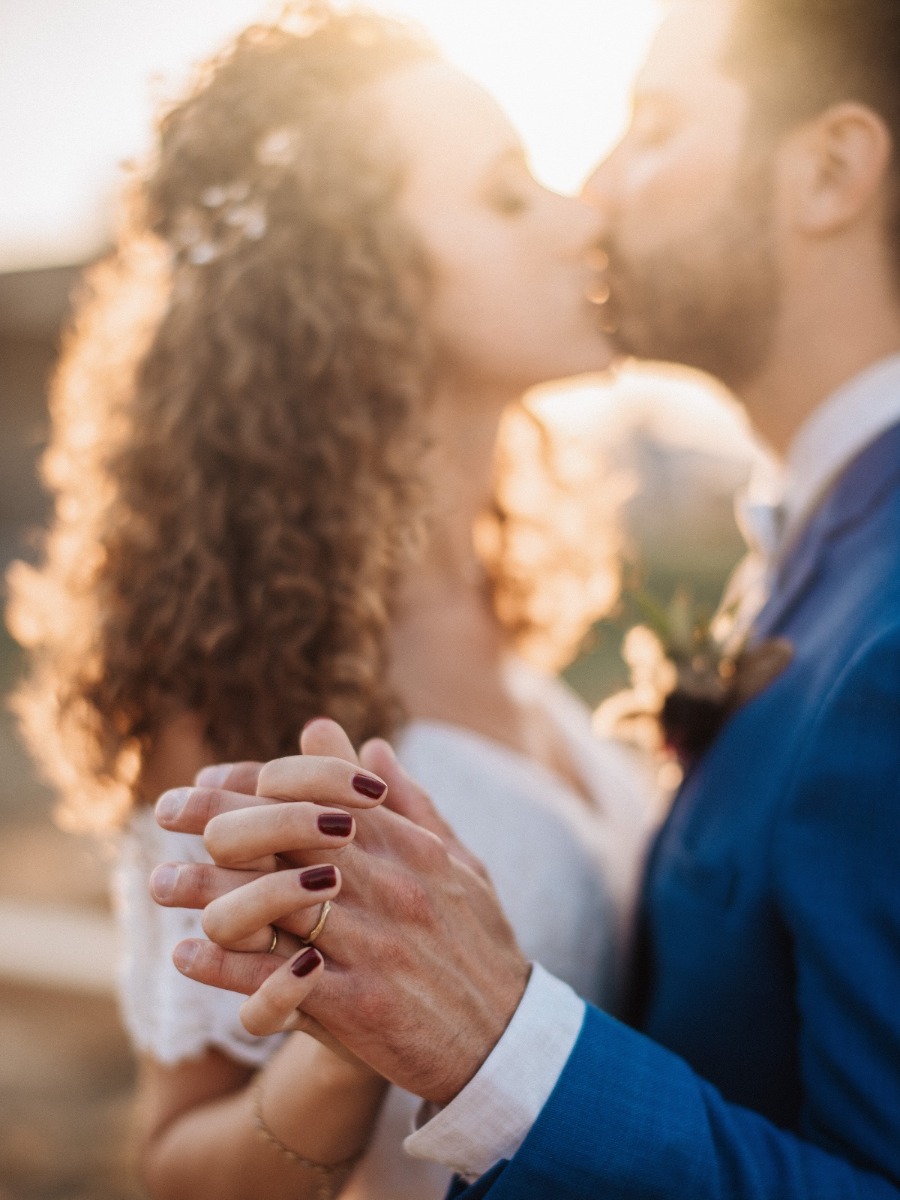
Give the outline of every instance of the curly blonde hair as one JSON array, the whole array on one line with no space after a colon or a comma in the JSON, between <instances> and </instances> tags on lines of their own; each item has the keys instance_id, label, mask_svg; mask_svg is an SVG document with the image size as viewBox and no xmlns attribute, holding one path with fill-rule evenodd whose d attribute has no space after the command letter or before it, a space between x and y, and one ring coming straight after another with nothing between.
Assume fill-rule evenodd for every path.
<instances>
[{"instance_id":1,"label":"curly blonde hair","mask_svg":"<svg viewBox=\"0 0 900 1200\"><path fill-rule=\"evenodd\" d=\"M251 27L201 69L189 93L161 118L154 162L135 187L115 253L88 276L51 390L53 433L43 474L56 499L41 566L16 565L11 573L10 627L30 652L31 674L14 701L31 751L64 798L70 823L103 827L123 818L148 753L166 723L186 712L200 717L207 746L220 760L264 759L296 751L298 728L311 716L330 715L357 741L391 731L402 713L388 685L388 635L397 584L415 543L426 497L420 470L432 383L427 311L430 275L423 251L396 204L404 167L359 99L360 87L437 54L429 42L403 25L363 11L337 12L322 2L300 2L271 24ZM535 627L509 593L497 613L517 637ZM488 556L495 596L502 594L504 532ZM528 600L520 579L514 595Z\"/></svg>"},{"instance_id":2,"label":"curly blonde hair","mask_svg":"<svg viewBox=\"0 0 900 1200\"><path fill-rule=\"evenodd\" d=\"M108 814L125 809L144 754L160 728L178 712L201 713L209 746L223 759L264 758L295 751L299 725L317 713L335 717L355 740L391 729L397 709L387 686L387 631L394 584L407 555L423 496L418 471L429 386L429 345L421 314L428 288L425 260L395 201L403 173L352 96L362 85L435 53L423 39L398 24L361 12L340 14L313 4L292 6L277 23L249 28L202 70L189 94L161 119L155 162L137 188L115 255L91 274L52 387L53 438L43 469L57 503L41 569L14 569L10 626L31 652L32 676L16 702L31 748L64 795Z\"/></svg>"}]
</instances>

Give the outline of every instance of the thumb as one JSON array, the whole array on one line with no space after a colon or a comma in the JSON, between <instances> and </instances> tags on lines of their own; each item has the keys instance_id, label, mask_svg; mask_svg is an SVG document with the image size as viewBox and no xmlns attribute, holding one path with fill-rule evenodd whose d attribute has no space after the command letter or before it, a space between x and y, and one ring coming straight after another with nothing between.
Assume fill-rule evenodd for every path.
<instances>
[{"instance_id":1,"label":"thumb","mask_svg":"<svg viewBox=\"0 0 900 1200\"><path fill-rule=\"evenodd\" d=\"M360 766L376 774L388 784L388 791L383 806L434 834L442 841L448 852L483 878L488 878L485 867L458 838L452 828L439 812L425 790L406 772L389 743L382 739L372 739L362 746L359 753Z\"/></svg>"}]
</instances>

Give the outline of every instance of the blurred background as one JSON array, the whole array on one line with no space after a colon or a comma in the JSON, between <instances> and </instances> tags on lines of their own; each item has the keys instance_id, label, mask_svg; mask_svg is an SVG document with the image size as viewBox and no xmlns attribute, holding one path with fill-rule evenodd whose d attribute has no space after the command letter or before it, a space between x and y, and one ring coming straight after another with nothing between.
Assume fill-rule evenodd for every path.
<instances>
[{"instance_id":1,"label":"blurred background","mask_svg":"<svg viewBox=\"0 0 900 1200\"><path fill-rule=\"evenodd\" d=\"M78 273L109 245L122 164L146 151L152 115L159 103L177 92L191 64L267 9L251 0L0 0L0 157L6 173L0 200L0 565L33 554L33 532L47 509L35 468L47 434L46 389ZM3 704L0 727L0 1200L121 1200L140 1195L129 1168L128 1129L133 1067L112 999L114 944L107 903L108 860L103 848L62 832L52 821L53 798L35 778ZM571 424L632 482L622 515L630 570L663 599L680 583L711 608L741 549L731 503L756 453L733 403L699 376L644 367L624 370L615 380L542 399L552 419ZM521 129L538 174L553 187L575 189L598 158L613 144L627 117L628 85L659 17L653 0L453 0L395 0L373 6L424 23L453 60L493 90ZM598 626L568 678L593 705L626 682L619 651L623 631L634 617L627 604ZM0 687L5 698L21 666L6 632L0 632Z\"/></svg>"}]
</instances>

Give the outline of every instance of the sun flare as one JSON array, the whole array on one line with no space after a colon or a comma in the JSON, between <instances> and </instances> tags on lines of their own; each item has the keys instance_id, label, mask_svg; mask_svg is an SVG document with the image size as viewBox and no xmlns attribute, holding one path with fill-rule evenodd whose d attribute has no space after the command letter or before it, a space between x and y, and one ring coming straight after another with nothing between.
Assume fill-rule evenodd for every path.
<instances>
[{"instance_id":1,"label":"sun flare","mask_svg":"<svg viewBox=\"0 0 900 1200\"><path fill-rule=\"evenodd\" d=\"M177 94L193 62L203 58L244 25L281 6L257 0L135 0L124 7L116 0L73 5L67 0L38 0L4 7L4 70L0 75L0 155L17 166L11 185L0 194L0 270L76 261L95 252L108 233L110 204L122 161L143 155L158 98ZM629 83L658 21L656 0L539 0L375 0L371 7L424 25L451 60L492 90L520 129L539 177L562 191L577 188L598 156L614 141L626 115Z\"/></svg>"},{"instance_id":2,"label":"sun flare","mask_svg":"<svg viewBox=\"0 0 900 1200\"><path fill-rule=\"evenodd\" d=\"M456 64L482 82L499 98L520 130L531 152L536 171L547 183L562 190L576 189L596 160L617 138L626 120L631 81L645 53L660 17L657 0L560 0L554 5L522 0L404 0L378 5L386 11L408 16L424 25Z\"/></svg>"}]
</instances>

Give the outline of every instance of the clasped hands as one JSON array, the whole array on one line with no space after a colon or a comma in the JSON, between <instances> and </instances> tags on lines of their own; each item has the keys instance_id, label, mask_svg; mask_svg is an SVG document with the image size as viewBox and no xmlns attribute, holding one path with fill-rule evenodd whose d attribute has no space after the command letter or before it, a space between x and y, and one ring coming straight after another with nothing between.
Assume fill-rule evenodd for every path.
<instances>
[{"instance_id":1,"label":"clasped hands","mask_svg":"<svg viewBox=\"0 0 900 1200\"><path fill-rule=\"evenodd\" d=\"M203 927L208 939L181 942L173 954L177 968L192 979L247 995L240 1012L243 1025L256 1036L298 1029L351 1053L390 1081L432 1102L447 1104L474 1075L504 1031L525 990L529 969L483 868L456 837L383 740L370 741L356 754L341 727L323 718L308 724L301 737L301 755L262 764L243 763L201 771L195 786L167 792L157 804L157 820L165 829L202 835L214 864L164 864L150 877L153 899L166 906L204 909ZM335 902L314 948L303 946L328 899ZM277 953L270 953L273 927L278 931Z\"/></svg>"}]
</instances>

